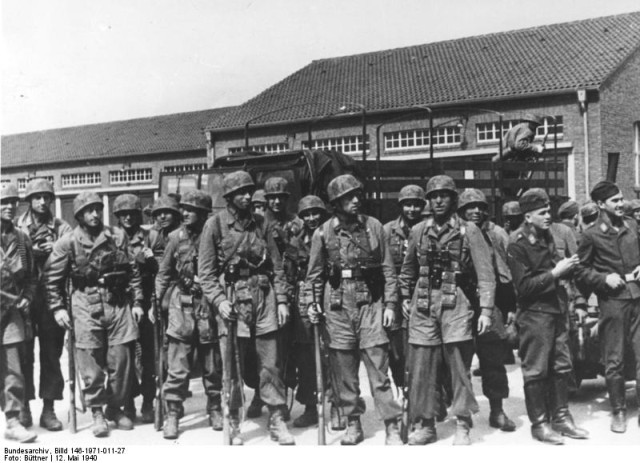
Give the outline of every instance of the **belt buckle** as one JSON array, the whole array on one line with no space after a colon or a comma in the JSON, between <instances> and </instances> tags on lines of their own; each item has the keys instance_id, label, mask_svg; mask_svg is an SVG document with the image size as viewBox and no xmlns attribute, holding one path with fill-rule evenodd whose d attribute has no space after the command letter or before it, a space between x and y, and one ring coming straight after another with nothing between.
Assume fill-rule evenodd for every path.
<instances>
[{"instance_id":1,"label":"belt buckle","mask_svg":"<svg viewBox=\"0 0 640 463\"><path fill-rule=\"evenodd\" d=\"M344 279L349 279L353 278L353 270L351 269L342 269L341 272L341 277Z\"/></svg>"}]
</instances>

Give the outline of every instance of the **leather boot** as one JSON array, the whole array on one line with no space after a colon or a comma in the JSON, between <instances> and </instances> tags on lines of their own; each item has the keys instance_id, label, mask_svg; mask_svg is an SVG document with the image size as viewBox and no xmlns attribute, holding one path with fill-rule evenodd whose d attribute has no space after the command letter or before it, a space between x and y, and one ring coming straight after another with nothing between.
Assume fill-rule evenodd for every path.
<instances>
[{"instance_id":1,"label":"leather boot","mask_svg":"<svg viewBox=\"0 0 640 463\"><path fill-rule=\"evenodd\" d=\"M101 407L93 407L92 410L92 417L93 421L92 428L92 432L95 437L107 437L109 434L109 427L104 415L103 411Z\"/></svg>"},{"instance_id":2,"label":"leather boot","mask_svg":"<svg viewBox=\"0 0 640 463\"><path fill-rule=\"evenodd\" d=\"M549 416L546 403L547 389L546 381L535 381L529 382L524 384L525 402L528 416L532 424L531 429L531 433L533 438L539 441L553 445L561 445L565 443L563 437L552 429L549 423Z\"/></svg>"},{"instance_id":3,"label":"leather boot","mask_svg":"<svg viewBox=\"0 0 640 463\"><path fill-rule=\"evenodd\" d=\"M471 440L469 435L472 424L470 416L456 416L456 431L453 443L454 446L463 445L471 445Z\"/></svg>"},{"instance_id":4,"label":"leather boot","mask_svg":"<svg viewBox=\"0 0 640 463\"><path fill-rule=\"evenodd\" d=\"M616 378L612 379L606 379L612 411L611 431L617 433L625 433L627 428L626 405L626 399L625 382L623 378Z\"/></svg>"},{"instance_id":5,"label":"leather boot","mask_svg":"<svg viewBox=\"0 0 640 463\"><path fill-rule=\"evenodd\" d=\"M262 414L262 407L264 404L260 397L258 388L256 391L248 408L246 414L247 418L259 418Z\"/></svg>"},{"instance_id":6,"label":"leather boot","mask_svg":"<svg viewBox=\"0 0 640 463\"><path fill-rule=\"evenodd\" d=\"M36 433L25 428L20 422L18 417L15 416L10 418L8 416L7 419L6 426L4 434L5 439L22 443L27 443L34 442L37 437Z\"/></svg>"},{"instance_id":7,"label":"leather boot","mask_svg":"<svg viewBox=\"0 0 640 463\"><path fill-rule=\"evenodd\" d=\"M209 423L214 431L221 431L223 428L223 418L220 401L219 395L217 398L208 397L207 402L207 408Z\"/></svg>"},{"instance_id":8,"label":"leather boot","mask_svg":"<svg viewBox=\"0 0 640 463\"><path fill-rule=\"evenodd\" d=\"M346 417L342 415L337 407L332 404L331 403L330 414L331 429L334 431L342 430L346 429L347 425L347 421Z\"/></svg>"},{"instance_id":9,"label":"leather boot","mask_svg":"<svg viewBox=\"0 0 640 463\"><path fill-rule=\"evenodd\" d=\"M298 428L305 428L314 425L318 424L318 415L316 406L315 405L306 405L304 413L297 418L293 422L293 427Z\"/></svg>"},{"instance_id":10,"label":"leather boot","mask_svg":"<svg viewBox=\"0 0 640 463\"><path fill-rule=\"evenodd\" d=\"M144 399L141 408L141 419L142 423L153 423L155 419L155 412L154 408L153 399L150 400Z\"/></svg>"},{"instance_id":11,"label":"leather boot","mask_svg":"<svg viewBox=\"0 0 640 463\"><path fill-rule=\"evenodd\" d=\"M553 430L565 436L575 439L586 439L589 435L588 431L577 427L574 422L568 407L568 376L554 376L549 380L550 388L549 394L550 400L550 405L553 415L551 426Z\"/></svg>"},{"instance_id":12,"label":"leather boot","mask_svg":"<svg viewBox=\"0 0 640 463\"><path fill-rule=\"evenodd\" d=\"M50 431L58 431L62 430L63 426L61 422L58 419L55 413L53 404L53 400L45 399L43 402L43 407L42 412L40 418L40 427L41 427Z\"/></svg>"},{"instance_id":13,"label":"leather boot","mask_svg":"<svg viewBox=\"0 0 640 463\"><path fill-rule=\"evenodd\" d=\"M166 439L177 439L179 432L179 418L180 402L174 401L167 401L167 413L163 427L163 437Z\"/></svg>"},{"instance_id":14,"label":"leather boot","mask_svg":"<svg viewBox=\"0 0 640 463\"><path fill-rule=\"evenodd\" d=\"M133 422L120 408L112 407L107 406L105 413L105 418L109 421L113 421L115 424L117 429L126 430L133 430L134 427Z\"/></svg>"},{"instance_id":15,"label":"leather boot","mask_svg":"<svg viewBox=\"0 0 640 463\"><path fill-rule=\"evenodd\" d=\"M244 443L240 431L240 424L239 415L237 410L230 412L229 423L230 421L230 438L232 446L242 446Z\"/></svg>"},{"instance_id":16,"label":"leather boot","mask_svg":"<svg viewBox=\"0 0 640 463\"><path fill-rule=\"evenodd\" d=\"M269 407L270 414L269 423L269 430L272 441L277 441L281 445L295 445L295 441L293 436L290 433L284 420L283 411L284 406L280 407Z\"/></svg>"},{"instance_id":17,"label":"leather boot","mask_svg":"<svg viewBox=\"0 0 640 463\"><path fill-rule=\"evenodd\" d=\"M25 428L29 428L33 425L33 421L32 414L30 408L29 401L25 401L25 402L19 414L19 420L21 425Z\"/></svg>"},{"instance_id":18,"label":"leather boot","mask_svg":"<svg viewBox=\"0 0 640 463\"><path fill-rule=\"evenodd\" d=\"M364 440L364 435L359 416L349 417L348 420L346 433L343 436L340 441L341 445L356 445Z\"/></svg>"},{"instance_id":19,"label":"leather boot","mask_svg":"<svg viewBox=\"0 0 640 463\"><path fill-rule=\"evenodd\" d=\"M404 444L401 435L400 431L401 427L401 419L392 419L390 420L385 420L385 428L386 434L385 441L385 445L400 445L400 446Z\"/></svg>"},{"instance_id":20,"label":"leather boot","mask_svg":"<svg viewBox=\"0 0 640 463\"><path fill-rule=\"evenodd\" d=\"M134 400L132 397L126 400L123 411L125 416L132 422L132 424L135 422L136 418L136 410Z\"/></svg>"},{"instance_id":21,"label":"leather boot","mask_svg":"<svg viewBox=\"0 0 640 463\"><path fill-rule=\"evenodd\" d=\"M491 409L489 419L489 423L490 427L497 428L504 432L511 432L515 431L516 427L515 423L505 414L502 403L502 399L491 399L490 402Z\"/></svg>"},{"instance_id":22,"label":"leather boot","mask_svg":"<svg viewBox=\"0 0 640 463\"><path fill-rule=\"evenodd\" d=\"M437 442L437 435L434 420L432 419L426 419L415 421L413 430L408 437L408 445L425 445Z\"/></svg>"}]
</instances>

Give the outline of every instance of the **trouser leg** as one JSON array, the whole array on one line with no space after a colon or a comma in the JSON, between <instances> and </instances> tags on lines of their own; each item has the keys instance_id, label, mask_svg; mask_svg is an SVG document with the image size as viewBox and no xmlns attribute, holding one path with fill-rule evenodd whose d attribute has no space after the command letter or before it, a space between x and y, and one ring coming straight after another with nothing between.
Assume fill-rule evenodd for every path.
<instances>
[{"instance_id":1,"label":"trouser leg","mask_svg":"<svg viewBox=\"0 0 640 463\"><path fill-rule=\"evenodd\" d=\"M107 366L109 375L108 384L108 396L107 400L109 408L119 408L125 405L125 401L129 398L131 393L132 379L135 371L133 351L132 347L133 342L129 343L109 346L107 352Z\"/></svg>"},{"instance_id":2,"label":"trouser leg","mask_svg":"<svg viewBox=\"0 0 640 463\"><path fill-rule=\"evenodd\" d=\"M107 392L105 386L106 353L104 348L88 349L80 348L76 348L77 358L76 368L78 369L82 384L82 391L85 401L87 407L103 407L107 402Z\"/></svg>"},{"instance_id":3,"label":"trouser leg","mask_svg":"<svg viewBox=\"0 0 640 463\"><path fill-rule=\"evenodd\" d=\"M139 324L139 330L140 334L139 341L141 352L140 363L141 361L141 376L140 391L145 402L150 402L154 399L156 391L155 376L155 361L154 338L154 325L145 317Z\"/></svg>"},{"instance_id":4,"label":"trouser leg","mask_svg":"<svg viewBox=\"0 0 640 463\"><path fill-rule=\"evenodd\" d=\"M277 355L278 357L277 332L273 332L260 336L256 336L256 350L258 362L260 396L263 402L269 406L274 407L282 406L286 405L286 392L284 383L278 365Z\"/></svg>"},{"instance_id":5,"label":"trouser leg","mask_svg":"<svg viewBox=\"0 0 640 463\"><path fill-rule=\"evenodd\" d=\"M303 405L311 405L315 403L316 385L315 353L313 344L299 343L295 347L297 368L298 370L298 383L296 396L296 400Z\"/></svg>"},{"instance_id":6,"label":"trouser leg","mask_svg":"<svg viewBox=\"0 0 640 463\"><path fill-rule=\"evenodd\" d=\"M212 343L208 344L200 344L198 347L198 359L199 359L202 372L202 379L205 395L216 403L220 403L222 384L222 379L216 366L216 359L215 344Z\"/></svg>"},{"instance_id":7,"label":"trouser leg","mask_svg":"<svg viewBox=\"0 0 640 463\"><path fill-rule=\"evenodd\" d=\"M360 361L358 350L339 350L330 348L329 350L331 359L330 364L333 371L332 380L334 381L333 388L334 395L333 402L341 411L342 416L353 417L360 416L364 411L361 407L358 400L360 393L358 373Z\"/></svg>"},{"instance_id":8,"label":"trouser leg","mask_svg":"<svg viewBox=\"0 0 640 463\"><path fill-rule=\"evenodd\" d=\"M490 400L501 400L507 398L509 394L509 390L507 374L505 366L506 347L503 341L495 340L488 341L479 336L476 340L476 353L478 357L482 381L482 386L483 394Z\"/></svg>"},{"instance_id":9,"label":"trouser leg","mask_svg":"<svg viewBox=\"0 0 640 463\"><path fill-rule=\"evenodd\" d=\"M409 397L409 406L411 421L415 422L421 419L432 419L436 417L440 398L438 372L441 368L442 360L442 346L425 346L410 344L409 347L410 352Z\"/></svg>"},{"instance_id":10,"label":"trouser leg","mask_svg":"<svg viewBox=\"0 0 640 463\"><path fill-rule=\"evenodd\" d=\"M405 348L406 329L400 328L393 331L388 331L389 343L389 365L392 377L395 385L400 388L404 386L404 378L405 356L408 354L404 352Z\"/></svg>"},{"instance_id":11,"label":"trouser leg","mask_svg":"<svg viewBox=\"0 0 640 463\"><path fill-rule=\"evenodd\" d=\"M23 376L24 374L25 401L35 400L34 368L35 356L34 358L35 338L24 342L24 346L22 349L24 353L21 357Z\"/></svg>"},{"instance_id":12,"label":"trouser leg","mask_svg":"<svg viewBox=\"0 0 640 463\"><path fill-rule=\"evenodd\" d=\"M361 355L366 368L371 390L376 408L380 417L385 421L399 418L402 413L402 409L394 399L391 389L391 382L387 373L389 368L388 344L377 346L361 350Z\"/></svg>"},{"instance_id":13,"label":"trouser leg","mask_svg":"<svg viewBox=\"0 0 640 463\"><path fill-rule=\"evenodd\" d=\"M626 409L626 403L624 387L624 360L626 335L628 332L628 321L626 316L628 311L626 305L627 301L608 301L600 305L600 319L598 332L600 336L602 353L605 365L605 375L609 396L611 406L614 412Z\"/></svg>"},{"instance_id":14,"label":"trouser leg","mask_svg":"<svg viewBox=\"0 0 640 463\"><path fill-rule=\"evenodd\" d=\"M1 386L0 403L3 412L8 415L17 416L22 408L25 399L24 376L22 372L22 363L20 359L21 342L16 344L4 345L0 346L0 379L2 382Z\"/></svg>"},{"instance_id":15,"label":"trouser leg","mask_svg":"<svg viewBox=\"0 0 640 463\"><path fill-rule=\"evenodd\" d=\"M168 365L167 378L163 386L163 396L166 401L181 402L185 400L187 394L189 377L189 358L192 348L190 344L182 342L172 337L168 337Z\"/></svg>"},{"instance_id":16,"label":"trouser leg","mask_svg":"<svg viewBox=\"0 0 640 463\"><path fill-rule=\"evenodd\" d=\"M443 345L445 362L448 366L451 373L451 377L453 392L453 399L451 413L457 416L466 417L479 411L479 408L474 395L469 373L474 350L472 341L464 341L466 342L451 343Z\"/></svg>"},{"instance_id":17,"label":"trouser leg","mask_svg":"<svg viewBox=\"0 0 640 463\"><path fill-rule=\"evenodd\" d=\"M51 312L46 310L41 314L38 328L40 372L39 385L39 395L41 399L58 400L63 400L64 381L60 361L64 346L65 330L56 323Z\"/></svg>"}]
</instances>

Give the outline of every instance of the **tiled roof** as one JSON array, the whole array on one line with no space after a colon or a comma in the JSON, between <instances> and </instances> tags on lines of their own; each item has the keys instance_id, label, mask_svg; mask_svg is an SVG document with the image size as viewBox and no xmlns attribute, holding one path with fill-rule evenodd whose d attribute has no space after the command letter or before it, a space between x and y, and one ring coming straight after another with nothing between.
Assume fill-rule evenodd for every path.
<instances>
[{"instance_id":1,"label":"tiled roof","mask_svg":"<svg viewBox=\"0 0 640 463\"><path fill-rule=\"evenodd\" d=\"M205 149L206 138L203 131L209 122L232 107L215 109L88 125L9 135L1 137L1 167L25 166L29 165L56 162L68 162L129 156L138 156L155 153L187 151Z\"/></svg>"},{"instance_id":2,"label":"tiled roof","mask_svg":"<svg viewBox=\"0 0 640 463\"><path fill-rule=\"evenodd\" d=\"M335 112L342 102L362 103L368 111L381 111L405 108L417 104L438 105L538 95L581 88L597 88L636 50L640 49L640 12L624 14L459 39L357 55L318 60L311 63L255 97L211 122L209 128L216 130L241 127L249 120L257 118L251 125L257 125L315 118ZM256 117L273 110L273 114ZM349 112L360 111L354 107Z\"/></svg>"}]
</instances>

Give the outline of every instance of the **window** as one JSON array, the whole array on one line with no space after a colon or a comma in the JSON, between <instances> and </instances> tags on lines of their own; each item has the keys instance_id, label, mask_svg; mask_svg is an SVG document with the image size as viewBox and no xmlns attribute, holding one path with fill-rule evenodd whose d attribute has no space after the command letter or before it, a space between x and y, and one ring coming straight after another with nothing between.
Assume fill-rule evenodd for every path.
<instances>
[{"instance_id":1,"label":"window","mask_svg":"<svg viewBox=\"0 0 640 463\"><path fill-rule=\"evenodd\" d=\"M1 182L2 185L10 184L12 182L8 179L2 179Z\"/></svg>"},{"instance_id":2,"label":"window","mask_svg":"<svg viewBox=\"0 0 640 463\"><path fill-rule=\"evenodd\" d=\"M400 150L417 148L429 146L429 129L416 129L394 132L389 132L384 134L384 146L386 151ZM434 146L447 146L461 144L461 131L460 127L454 126L448 127L440 127L435 129L433 138L434 142Z\"/></svg>"},{"instance_id":3,"label":"window","mask_svg":"<svg viewBox=\"0 0 640 463\"><path fill-rule=\"evenodd\" d=\"M86 173L70 174L62 175L62 188L68 188L84 186L97 186L101 185L101 176L100 172L94 172L90 173Z\"/></svg>"},{"instance_id":4,"label":"window","mask_svg":"<svg viewBox=\"0 0 640 463\"><path fill-rule=\"evenodd\" d=\"M111 185L119 185L133 183L148 183L153 180L152 169L150 168L144 168L140 169L129 169L113 171L109 171L109 181Z\"/></svg>"},{"instance_id":5,"label":"window","mask_svg":"<svg viewBox=\"0 0 640 463\"><path fill-rule=\"evenodd\" d=\"M536 133L536 138L543 138L545 133L548 133L548 137L547 140L553 140L554 130L554 123L553 118L549 117L545 117L543 120L543 124L538 127ZM557 132L557 138L562 138L563 134L563 116L556 116Z\"/></svg>"},{"instance_id":6,"label":"window","mask_svg":"<svg viewBox=\"0 0 640 463\"><path fill-rule=\"evenodd\" d=\"M288 143L273 143L269 144L266 144L250 146L249 149L251 151L263 152L269 154L284 152L289 150ZM241 152L246 150L244 146L240 147L233 147L229 148L228 153L231 154Z\"/></svg>"},{"instance_id":7,"label":"window","mask_svg":"<svg viewBox=\"0 0 640 463\"><path fill-rule=\"evenodd\" d=\"M510 120L508 121L503 121L501 134L499 128L499 122L497 121L486 123L480 123L476 124L476 139L478 143L494 142L498 142L506 133L510 129L518 122L516 121Z\"/></svg>"},{"instance_id":8,"label":"window","mask_svg":"<svg viewBox=\"0 0 640 463\"><path fill-rule=\"evenodd\" d=\"M206 169L207 167L206 163L200 163L196 164L190 164L182 165L166 166L163 168L163 172L168 173L176 173L187 172Z\"/></svg>"},{"instance_id":9,"label":"window","mask_svg":"<svg viewBox=\"0 0 640 463\"><path fill-rule=\"evenodd\" d=\"M362 153L363 149L362 136L351 136L312 140L310 147L307 141L303 142L303 146L305 149L322 150L334 150L339 151L345 154ZM369 138L367 135L366 145L367 151L369 148Z\"/></svg>"},{"instance_id":10,"label":"window","mask_svg":"<svg viewBox=\"0 0 640 463\"><path fill-rule=\"evenodd\" d=\"M18 178L17 182L17 186L19 191L25 191L26 189L27 179L25 178Z\"/></svg>"}]
</instances>

